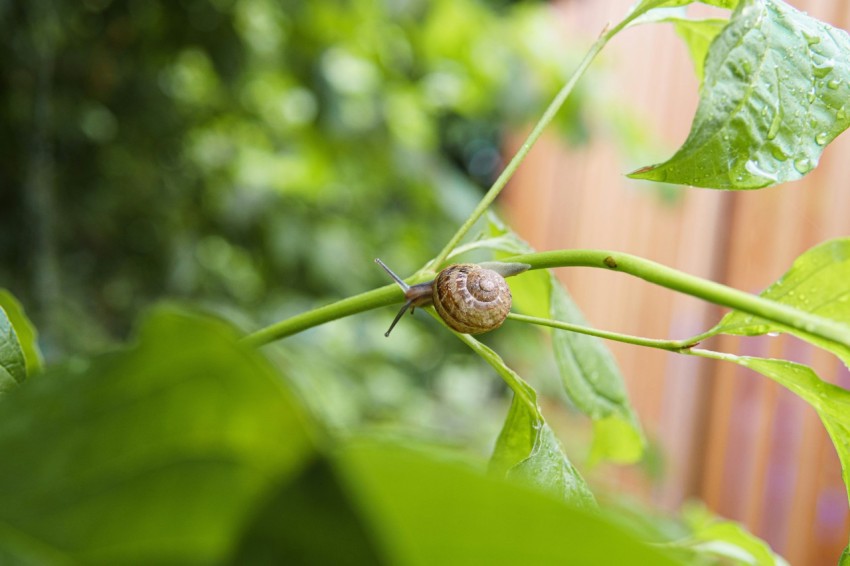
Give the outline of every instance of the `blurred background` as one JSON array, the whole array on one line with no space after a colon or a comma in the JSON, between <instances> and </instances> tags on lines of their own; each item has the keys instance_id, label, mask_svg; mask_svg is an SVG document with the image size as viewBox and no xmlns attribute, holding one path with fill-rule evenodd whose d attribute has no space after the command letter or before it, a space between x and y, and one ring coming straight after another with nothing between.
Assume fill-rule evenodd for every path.
<instances>
[{"instance_id":1,"label":"blurred background","mask_svg":"<svg viewBox=\"0 0 850 566\"><path fill-rule=\"evenodd\" d=\"M0 0L0 113L0 282L22 300L41 331L42 347L50 360L101 351L127 339L140 312L159 299L186 301L226 317L248 330L389 282L372 260L377 255L404 276L433 256L467 215L605 23L621 20L632 0L513 2L505 0L85 0L78 2ZM755 293L779 277L799 254L824 239L850 233L850 198L841 165L850 155L846 134L827 149L820 166L801 182L755 192L735 194L628 181L623 173L667 158L686 137L697 100L698 83L685 47L669 26L655 25L628 30L607 48L509 186L499 208L519 234L539 249L586 247L630 252ZM485 339L545 395L544 410L573 459L608 498L673 514L690 498L701 498L717 513L743 522L794 564L832 564L846 544L850 521L838 460L813 410L771 382L741 368L612 344L653 449L643 464L627 469L583 468L590 433L586 420L573 414L562 394L542 332L508 325ZM426 316L407 317L387 340L383 335L396 309L386 309L323 326L287 340L272 351L311 405L341 434L365 430L388 435L413 434L486 456L501 426L509 398L496 376ZM652 337L683 338L709 328L722 312L616 273L574 269L558 272L593 326ZM824 378L850 387L848 372L835 361L790 338L724 339L710 346L735 352L791 358L815 366ZM850 6L840 0L791 0L791 4L841 28L850 27Z\"/></svg>"}]
</instances>

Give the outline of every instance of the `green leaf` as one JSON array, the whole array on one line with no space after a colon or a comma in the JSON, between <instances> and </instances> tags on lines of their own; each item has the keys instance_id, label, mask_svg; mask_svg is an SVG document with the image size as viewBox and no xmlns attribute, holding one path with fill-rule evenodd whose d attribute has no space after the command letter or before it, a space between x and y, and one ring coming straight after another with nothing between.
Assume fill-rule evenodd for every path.
<instances>
[{"instance_id":1,"label":"green leaf","mask_svg":"<svg viewBox=\"0 0 850 566\"><path fill-rule=\"evenodd\" d=\"M24 382L26 378L26 364L23 351L14 328L5 310L0 306L0 395L13 389L19 384Z\"/></svg>"},{"instance_id":2,"label":"green leaf","mask_svg":"<svg viewBox=\"0 0 850 566\"><path fill-rule=\"evenodd\" d=\"M751 564L761 566L787 566L787 562L780 556L774 553L768 544L749 532L741 525L735 522L719 519L702 505L688 505L683 513L685 520L692 532L688 539L674 542L673 546L689 550L698 555L728 559L736 563Z\"/></svg>"},{"instance_id":3,"label":"green leaf","mask_svg":"<svg viewBox=\"0 0 850 566\"><path fill-rule=\"evenodd\" d=\"M848 493L848 501L850 501L850 391L824 381L810 367L785 360L767 359L752 357L741 357L728 354L722 354L694 349L693 353L706 357L730 361L753 370L775 381L799 396L814 408L824 425L835 447L841 463L843 480Z\"/></svg>"},{"instance_id":4,"label":"green leaf","mask_svg":"<svg viewBox=\"0 0 850 566\"><path fill-rule=\"evenodd\" d=\"M579 506L594 506L594 499L584 480L563 452L557 439L540 411L535 390L508 367L497 353L468 335L457 335L496 370L512 390L514 395L508 415L493 452L490 469L496 475L517 479L526 484L534 486Z\"/></svg>"},{"instance_id":5,"label":"green leaf","mask_svg":"<svg viewBox=\"0 0 850 566\"><path fill-rule=\"evenodd\" d=\"M686 42L698 79L702 83L704 76L705 60L711 43L727 24L727 20L714 19L694 20L683 18L665 18L666 22L673 23L677 34Z\"/></svg>"},{"instance_id":6,"label":"green leaf","mask_svg":"<svg viewBox=\"0 0 850 566\"><path fill-rule=\"evenodd\" d=\"M337 460L344 482L382 540L386 542L393 564L413 565L526 564L580 564L589 566L619 564L650 564L660 566L677 563L662 551L637 542L634 535L610 521L600 512L573 508L558 500L497 478L480 475L477 471L428 453L375 443L353 445L341 451Z\"/></svg>"},{"instance_id":7,"label":"green leaf","mask_svg":"<svg viewBox=\"0 0 850 566\"><path fill-rule=\"evenodd\" d=\"M0 460L0 547L10 563L217 563L230 553L244 524L267 494L297 472L312 451L303 415L284 388L280 376L256 352L236 342L235 333L223 324L173 312L159 312L143 325L136 348L53 369L7 395L0 407L0 454L8 455Z\"/></svg>"},{"instance_id":8,"label":"green leaf","mask_svg":"<svg viewBox=\"0 0 850 566\"><path fill-rule=\"evenodd\" d=\"M594 419L594 438L590 456L591 463L604 460L620 463L634 463L642 457L645 446L645 439L627 397L623 378L611 352L600 339L571 332L553 331L553 346L561 380L567 395L578 409ZM588 325L580 310L559 281L550 271L541 269L524 273L510 281L515 308L524 314L583 325ZM511 244L501 257L534 252L533 248L517 236L497 217L491 214L489 218L489 231L494 237L510 239Z\"/></svg>"},{"instance_id":9,"label":"green leaf","mask_svg":"<svg viewBox=\"0 0 850 566\"><path fill-rule=\"evenodd\" d=\"M761 294L761 296L840 323L850 324L850 288L847 283L850 279L850 238L838 238L823 243L807 251L797 258L788 272ZM750 336L761 335L773 332L787 332L834 353L850 368L850 347L816 337L800 330L784 326L733 310L709 333Z\"/></svg>"},{"instance_id":10,"label":"green leaf","mask_svg":"<svg viewBox=\"0 0 850 566\"><path fill-rule=\"evenodd\" d=\"M645 447L645 440L633 410L630 405L622 376L613 355L600 339L582 334L557 330L552 333L553 346L562 383L567 394L576 407L595 421L594 432L594 443L591 449L591 461L606 460L622 463L630 463L639 460ZM551 293L550 318L561 321L587 326L586 320L567 293L554 276L551 276Z\"/></svg>"},{"instance_id":11,"label":"green leaf","mask_svg":"<svg viewBox=\"0 0 850 566\"><path fill-rule=\"evenodd\" d=\"M235 554L227 564L365 564L374 565L387 564L381 547L341 483L332 464L325 459L317 459L304 469L295 480L287 483L273 496L255 516L242 538Z\"/></svg>"},{"instance_id":12,"label":"green leaf","mask_svg":"<svg viewBox=\"0 0 850 566\"><path fill-rule=\"evenodd\" d=\"M755 189L800 178L815 167L825 146L850 125L850 115L846 106L850 90L850 39L846 33L814 19L777 0L741 0L730 21L712 44L705 65L705 76L699 104L689 136L677 153L667 162L642 168L628 176L634 178L720 189Z\"/></svg>"},{"instance_id":13,"label":"green leaf","mask_svg":"<svg viewBox=\"0 0 850 566\"><path fill-rule=\"evenodd\" d=\"M0 288L0 306L6 313L18 338L26 363L27 377L42 370L43 358L37 343L38 334L36 328L29 319L19 301L7 290Z\"/></svg>"}]
</instances>

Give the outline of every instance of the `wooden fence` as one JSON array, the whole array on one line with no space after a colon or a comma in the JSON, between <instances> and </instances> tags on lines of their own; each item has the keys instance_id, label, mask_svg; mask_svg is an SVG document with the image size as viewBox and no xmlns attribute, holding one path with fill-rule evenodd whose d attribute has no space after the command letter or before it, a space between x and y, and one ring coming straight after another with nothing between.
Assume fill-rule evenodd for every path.
<instances>
[{"instance_id":1,"label":"wooden fence","mask_svg":"<svg viewBox=\"0 0 850 566\"><path fill-rule=\"evenodd\" d=\"M668 158L687 135L697 100L697 82L685 48L670 26L654 25L629 29L612 42L590 73L604 73L614 98L622 99L623 113L637 115L662 143L641 158L625 156L600 119L590 145L572 149L552 137L542 140L523 165L502 200L503 209L520 234L539 250L562 248L604 248L637 254L751 292L759 292L783 274L799 254L828 238L850 235L850 190L847 180L850 157L850 134L843 135L827 149L818 168L801 181L759 191L735 193L700 189L676 189L673 198L651 185L628 180L623 174L640 166ZM834 564L847 543L850 521L838 458L816 414L805 403L772 382L744 368L613 343L612 348L627 377L631 397L649 435L663 450L666 471L661 481L652 482L633 472L616 473L618 485L673 511L691 496L703 499L714 512L742 522L795 565ZM723 311L624 275L591 269L565 269L559 274L593 326L642 336L684 338L712 327ZM850 388L850 374L836 360L796 340L786 337L718 338L710 346L732 352L788 358L814 365L823 378ZM553 5L567 33L593 40L588 34L622 18L634 0L570 1ZM792 5L838 27L850 29L850 3L845 0L789 0Z\"/></svg>"}]
</instances>

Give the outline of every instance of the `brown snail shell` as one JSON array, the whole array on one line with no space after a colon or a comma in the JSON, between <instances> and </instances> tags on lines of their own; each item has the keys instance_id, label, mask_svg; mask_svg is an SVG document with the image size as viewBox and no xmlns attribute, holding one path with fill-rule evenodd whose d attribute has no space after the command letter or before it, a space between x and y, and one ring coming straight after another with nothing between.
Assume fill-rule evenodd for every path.
<instances>
[{"instance_id":1,"label":"brown snail shell","mask_svg":"<svg viewBox=\"0 0 850 566\"><path fill-rule=\"evenodd\" d=\"M409 308L412 313L415 307L433 304L439 315L449 327L460 333L479 334L498 328L503 323L511 309L512 295L504 278L526 271L530 266L526 264L496 262L481 264L459 264L451 265L442 270L434 281L410 286L389 269L384 263L377 259L376 260L405 292L406 303L402 307L385 335L388 336L405 311Z\"/></svg>"},{"instance_id":2,"label":"brown snail shell","mask_svg":"<svg viewBox=\"0 0 850 566\"><path fill-rule=\"evenodd\" d=\"M450 266L440 272L433 285L433 304L438 313L448 326L460 333L477 334L493 330L501 326L511 309L512 298L510 290L504 277L495 271L481 267L475 264L459 264Z\"/></svg>"}]
</instances>

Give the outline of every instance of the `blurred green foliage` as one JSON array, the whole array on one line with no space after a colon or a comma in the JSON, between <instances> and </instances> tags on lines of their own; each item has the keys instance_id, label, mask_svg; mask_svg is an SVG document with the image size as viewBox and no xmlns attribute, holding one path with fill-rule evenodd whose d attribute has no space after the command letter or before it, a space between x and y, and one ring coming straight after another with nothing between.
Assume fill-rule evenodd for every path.
<instances>
[{"instance_id":1,"label":"blurred green foliage","mask_svg":"<svg viewBox=\"0 0 850 566\"><path fill-rule=\"evenodd\" d=\"M140 309L162 297L198 302L250 329L389 281L371 260L378 255L403 275L418 267L442 246L501 167L500 143L505 129L519 127L536 117L574 66L572 51L560 35L553 9L546 4L466 0L182 0L178 2L150 0L58 2L35 0L25 3L0 2L2 121L9 129L0 141L0 278L34 315L49 360L67 352L92 352L125 335ZM447 334L435 331L431 321L402 324L389 341L382 336L392 314L381 312L334 324L291 340L335 353L321 360L314 349L281 349L279 354L304 370L301 379L313 404L341 428L364 420L464 430L492 442L498 423L473 425L489 406L500 415L505 409L500 385ZM559 117L559 129L576 141L584 139L580 92Z\"/></svg>"}]
</instances>

